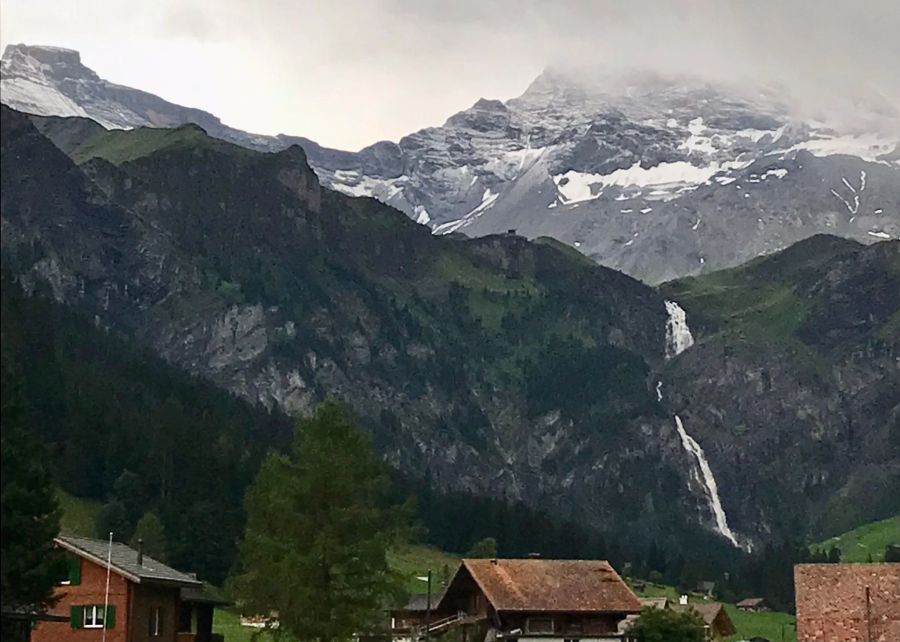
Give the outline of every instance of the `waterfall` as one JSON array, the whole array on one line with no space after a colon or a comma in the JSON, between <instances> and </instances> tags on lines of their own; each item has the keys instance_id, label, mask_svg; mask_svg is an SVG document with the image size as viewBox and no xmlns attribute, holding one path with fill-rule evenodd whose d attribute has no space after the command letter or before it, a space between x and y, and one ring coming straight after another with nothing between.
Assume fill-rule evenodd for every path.
<instances>
[{"instance_id":1,"label":"waterfall","mask_svg":"<svg viewBox=\"0 0 900 642\"><path fill-rule=\"evenodd\" d=\"M750 551L750 545L742 546L739 542L736 535L728 525L726 515L719 496L717 483L702 448L696 440L687 433L679 416L674 416L676 428L684 448L696 461L696 466L691 467L691 477L703 486L708 501L709 507L715 519L715 530L729 541L736 547ZM663 402L662 381L657 381L655 389L658 401Z\"/></svg>"},{"instance_id":2,"label":"waterfall","mask_svg":"<svg viewBox=\"0 0 900 642\"><path fill-rule=\"evenodd\" d=\"M703 450L696 440L691 437L685 430L680 417L676 414L675 419L676 428L685 449L696 458L700 473L699 481L703 484L715 520L716 530L736 547L741 547L735 534L728 525L727 518L720 499L716 481Z\"/></svg>"},{"instance_id":3,"label":"waterfall","mask_svg":"<svg viewBox=\"0 0 900 642\"><path fill-rule=\"evenodd\" d=\"M679 354L693 345L694 340L686 320L686 314L679 304L673 301L666 300L665 305L668 315L668 319L666 323L666 358L669 359Z\"/></svg>"}]
</instances>

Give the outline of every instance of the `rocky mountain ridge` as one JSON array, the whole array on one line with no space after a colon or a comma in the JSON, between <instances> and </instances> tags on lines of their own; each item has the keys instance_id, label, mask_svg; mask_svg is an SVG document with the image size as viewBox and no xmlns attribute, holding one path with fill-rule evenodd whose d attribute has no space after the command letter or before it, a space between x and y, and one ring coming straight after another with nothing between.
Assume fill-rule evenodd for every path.
<instances>
[{"instance_id":1,"label":"rocky mountain ridge","mask_svg":"<svg viewBox=\"0 0 900 642\"><path fill-rule=\"evenodd\" d=\"M8 47L2 62L3 101L14 107L42 115L88 116L107 127L171 126L194 122L213 136L254 149L272 151L300 144L323 185L353 196L371 196L397 208L438 234L460 232L474 237L514 230L530 239L548 235L573 246L596 261L651 283L732 266L821 232L869 243L900 236L900 136L835 131L820 123L798 122L776 95L715 86L688 78L662 78L649 74L624 77L608 74L596 77L566 70L546 70L521 96L504 102L482 99L437 127L426 128L394 142L382 141L356 152L328 149L302 137L253 135L225 126L211 114L177 106L140 91L111 85L82 65L76 53L19 45Z\"/></svg>"},{"instance_id":2,"label":"rocky mountain ridge","mask_svg":"<svg viewBox=\"0 0 900 642\"><path fill-rule=\"evenodd\" d=\"M896 300L875 293L897 291L896 242L871 246L810 243L761 261L761 277L730 277L721 273L664 286L662 294L625 275L599 266L558 241L503 234L474 239L440 237L373 199L353 198L321 187L298 146L275 153L258 153L207 136L198 126L109 132L88 119L28 117L3 107L2 239L4 265L30 293L44 292L93 316L99 326L115 327L174 363L250 400L302 415L326 395L344 399L362 415L385 459L405 473L425 471L438 487L518 499L588 524L627 529L631 536L733 551L728 532L746 549L805 530L827 532L846 504L832 499L867 489L870 502L854 502L855 518L871 519L897 507L889 482L900 459L884 446L896 417ZM833 456L846 446L847 429L866 438L852 457ZM816 494L801 500L794 493L811 488ZM876 460L882 472L866 478ZM779 497L797 501L789 511Z\"/></svg>"},{"instance_id":3,"label":"rocky mountain ridge","mask_svg":"<svg viewBox=\"0 0 900 642\"><path fill-rule=\"evenodd\" d=\"M97 325L117 328L176 364L252 401L303 415L327 395L348 401L363 417L385 459L407 475L427 472L436 486L527 501L596 525L621 508L646 523L648 537L665 521L678 531L697 529L700 515L685 520L673 507L690 499L680 478L681 452L644 379L652 363L662 361L665 350L666 305L655 291L626 276L598 266L552 239L534 243L513 235L464 240L436 237L398 212L370 199L355 199L321 188L298 146L274 154L254 152L213 139L195 127L107 132L86 119L35 119L45 136L28 117L3 107L3 163L2 208L4 265L29 292L44 292L95 317ZM644 496L664 509L642 517L638 503L623 500L622 493ZM629 462L640 470L663 470L668 477L641 481L627 471ZM573 498L565 507L554 500L564 490ZM635 452L627 444L645 439L650 445Z\"/></svg>"}]
</instances>

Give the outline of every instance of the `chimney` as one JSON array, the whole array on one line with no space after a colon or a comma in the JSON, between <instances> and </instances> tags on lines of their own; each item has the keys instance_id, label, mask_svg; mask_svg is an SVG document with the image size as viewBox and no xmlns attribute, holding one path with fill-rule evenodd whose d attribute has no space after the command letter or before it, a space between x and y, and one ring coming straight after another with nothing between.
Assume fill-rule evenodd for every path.
<instances>
[{"instance_id":1,"label":"chimney","mask_svg":"<svg viewBox=\"0 0 900 642\"><path fill-rule=\"evenodd\" d=\"M142 538L138 538L137 545L138 545L137 556L137 564L142 567L143 563L143 542Z\"/></svg>"},{"instance_id":2,"label":"chimney","mask_svg":"<svg viewBox=\"0 0 900 642\"><path fill-rule=\"evenodd\" d=\"M496 558L493 558L489 560L492 565L497 565L498 563L497 559Z\"/></svg>"}]
</instances>

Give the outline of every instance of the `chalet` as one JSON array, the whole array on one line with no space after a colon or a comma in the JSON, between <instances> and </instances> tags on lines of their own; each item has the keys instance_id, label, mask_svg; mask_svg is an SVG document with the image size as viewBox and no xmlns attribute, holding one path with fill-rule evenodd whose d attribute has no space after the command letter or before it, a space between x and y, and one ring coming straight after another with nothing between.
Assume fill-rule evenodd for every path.
<instances>
[{"instance_id":1,"label":"chalet","mask_svg":"<svg viewBox=\"0 0 900 642\"><path fill-rule=\"evenodd\" d=\"M861 640L872 642L897 642L900 638L900 563L883 563L879 564L802 564L794 567L796 598L797 634L798 642L847 642Z\"/></svg>"},{"instance_id":2,"label":"chalet","mask_svg":"<svg viewBox=\"0 0 900 642\"><path fill-rule=\"evenodd\" d=\"M486 639L523 640L557 640L595 642L623 639L618 630L620 621L641 610L641 603L607 561L544 560L533 559L465 559L438 600L429 622L428 631L433 634L459 627L464 642L479 642Z\"/></svg>"},{"instance_id":3,"label":"chalet","mask_svg":"<svg viewBox=\"0 0 900 642\"><path fill-rule=\"evenodd\" d=\"M655 608L663 610L669 609L671 605L669 598L662 596L664 597L645 597L639 598L642 606L642 608Z\"/></svg>"},{"instance_id":4,"label":"chalet","mask_svg":"<svg viewBox=\"0 0 900 642\"><path fill-rule=\"evenodd\" d=\"M147 556L125 544L85 538L62 536L56 539L56 545L67 553L69 564L68 578L54 591L58 601L50 613L65 621L37 622L31 637L34 642L74 642L104 639L109 642L220 642L223 637L212 633L212 616L214 605L222 603L207 593L203 585L195 576L178 571Z\"/></svg>"},{"instance_id":5,"label":"chalet","mask_svg":"<svg viewBox=\"0 0 900 642\"><path fill-rule=\"evenodd\" d=\"M747 612L761 612L770 610L764 599L760 597L749 597L751 598L746 598L740 601L735 605L737 609Z\"/></svg>"},{"instance_id":6,"label":"chalet","mask_svg":"<svg viewBox=\"0 0 900 642\"><path fill-rule=\"evenodd\" d=\"M412 594L406 604L390 611L391 618L390 625L392 633L392 639L396 642L405 642L413 640L418 630L423 627L428 616L429 604L429 596L425 594ZM438 602L437 596L431 596L434 605Z\"/></svg>"},{"instance_id":7,"label":"chalet","mask_svg":"<svg viewBox=\"0 0 900 642\"><path fill-rule=\"evenodd\" d=\"M736 628L723 605L715 602L704 603L700 602L689 604L686 596L682 596L681 603L676 603L666 597L639 598L643 608L654 608L679 612L691 611L700 616L704 623L705 639L710 642L718 642L736 633ZM622 628L626 633L636 617L629 616Z\"/></svg>"},{"instance_id":8,"label":"chalet","mask_svg":"<svg viewBox=\"0 0 900 642\"><path fill-rule=\"evenodd\" d=\"M722 604L714 602L705 603L697 602L698 603L672 605L672 610L679 612L691 611L700 616L704 623L705 639L709 642L719 642L736 633L736 628Z\"/></svg>"}]
</instances>

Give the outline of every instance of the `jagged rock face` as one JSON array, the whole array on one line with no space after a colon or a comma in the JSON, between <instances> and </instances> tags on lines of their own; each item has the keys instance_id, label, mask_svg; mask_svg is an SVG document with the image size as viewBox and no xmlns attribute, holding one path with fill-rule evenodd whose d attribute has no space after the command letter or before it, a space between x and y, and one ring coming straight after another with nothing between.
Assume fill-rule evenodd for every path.
<instances>
[{"instance_id":1,"label":"jagged rock face","mask_svg":"<svg viewBox=\"0 0 900 642\"><path fill-rule=\"evenodd\" d=\"M821 232L865 242L900 237L900 170L898 136L833 131L822 125L794 121L775 96L710 86L690 78L667 79L649 75L622 77L550 69L537 78L522 96L505 102L481 99L470 108L450 117L444 125L415 132L395 143L382 141L354 153L324 148L307 139L289 136L264 137L228 128L210 114L173 105L149 94L107 83L66 56L22 45L8 47L2 67L4 102L31 113L88 116L109 127L168 126L195 121L213 136L255 149L278 150L292 144L302 145L323 184L352 196L372 196L399 209L440 234L459 232L476 237L513 229L528 237L550 236L571 245L598 262L652 283L735 265Z\"/></svg>"}]
</instances>

